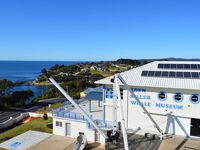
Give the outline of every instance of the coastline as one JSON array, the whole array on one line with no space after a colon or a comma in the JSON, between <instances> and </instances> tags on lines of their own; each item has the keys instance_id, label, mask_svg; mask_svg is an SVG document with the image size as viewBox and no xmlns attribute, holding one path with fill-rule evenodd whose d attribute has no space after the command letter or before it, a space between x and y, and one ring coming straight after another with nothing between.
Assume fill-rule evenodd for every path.
<instances>
[{"instance_id":1,"label":"coastline","mask_svg":"<svg viewBox=\"0 0 200 150\"><path fill-rule=\"evenodd\" d=\"M42 82L38 83L34 81L33 81L28 85L41 86L47 86L54 85L52 83L48 82Z\"/></svg>"}]
</instances>

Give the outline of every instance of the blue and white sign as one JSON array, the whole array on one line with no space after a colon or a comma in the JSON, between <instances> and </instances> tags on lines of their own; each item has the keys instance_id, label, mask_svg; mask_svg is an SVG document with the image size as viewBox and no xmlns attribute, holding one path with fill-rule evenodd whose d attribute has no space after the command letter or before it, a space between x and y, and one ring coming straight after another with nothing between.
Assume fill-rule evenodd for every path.
<instances>
[{"instance_id":1,"label":"blue and white sign","mask_svg":"<svg viewBox=\"0 0 200 150\"><path fill-rule=\"evenodd\" d=\"M16 142L12 144L9 146L13 149L14 149L21 145L21 142Z\"/></svg>"},{"instance_id":2,"label":"blue and white sign","mask_svg":"<svg viewBox=\"0 0 200 150\"><path fill-rule=\"evenodd\" d=\"M133 88L135 89L131 89L137 94L133 95L130 95L130 99L131 98L130 102L132 105L136 105L136 106L140 104L135 100L136 98L140 100L143 106L147 107L151 107L163 109L178 110L183 110L184 106L183 108L183 105L177 105L165 103L155 102L153 104L151 96L147 94L146 93L146 89L137 88Z\"/></svg>"}]
</instances>

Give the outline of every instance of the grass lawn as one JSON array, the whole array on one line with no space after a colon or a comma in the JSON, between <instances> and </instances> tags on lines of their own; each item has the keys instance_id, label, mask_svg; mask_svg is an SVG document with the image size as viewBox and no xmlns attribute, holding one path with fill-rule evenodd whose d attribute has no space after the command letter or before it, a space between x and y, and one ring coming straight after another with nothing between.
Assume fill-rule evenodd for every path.
<instances>
[{"instance_id":1,"label":"grass lawn","mask_svg":"<svg viewBox=\"0 0 200 150\"><path fill-rule=\"evenodd\" d=\"M105 77L111 76L112 74L112 73L108 71L104 71L94 70L90 70L90 73L93 74L100 74Z\"/></svg>"},{"instance_id":2,"label":"grass lawn","mask_svg":"<svg viewBox=\"0 0 200 150\"><path fill-rule=\"evenodd\" d=\"M29 130L41 131L42 132L52 133L52 118L49 117L48 120L43 120L42 118L36 119L24 124L18 126L5 132L0 134L0 143L3 142L7 139L9 139L25 132Z\"/></svg>"},{"instance_id":3,"label":"grass lawn","mask_svg":"<svg viewBox=\"0 0 200 150\"><path fill-rule=\"evenodd\" d=\"M51 107L52 109L62 107L60 106L64 106L64 103L62 102L58 103L56 103L51 105Z\"/></svg>"}]
</instances>

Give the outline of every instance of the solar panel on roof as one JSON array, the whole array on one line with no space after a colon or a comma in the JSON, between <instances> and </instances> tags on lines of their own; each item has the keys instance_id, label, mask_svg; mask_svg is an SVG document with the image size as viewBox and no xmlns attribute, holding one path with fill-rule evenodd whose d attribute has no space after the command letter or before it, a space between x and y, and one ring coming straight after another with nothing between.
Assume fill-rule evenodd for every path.
<instances>
[{"instance_id":1,"label":"solar panel on roof","mask_svg":"<svg viewBox=\"0 0 200 150\"><path fill-rule=\"evenodd\" d=\"M154 76L155 71L149 71L148 74L148 76Z\"/></svg>"},{"instance_id":2,"label":"solar panel on roof","mask_svg":"<svg viewBox=\"0 0 200 150\"><path fill-rule=\"evenodd\" d=\"M179 69L177 70L184 69L191 69L195 70L199 69L200 71L200 64L158 64L158 68L161 69Z\"/></svg>"},{"instance_id":3,"label":"solar panel on roof","mask_svg":"<svg viewBox=\"0 0 200 150\"><path fill-rule=\"evenodd\" d=\"M169 77L176 77L176 72L169 72Z\"/></svg>"},{"instance_id":4,"label":"solar panel on roof","mask_svg":"<svg viewBox=\"0 0 200 150\"><path fill-rule=\"evenodd\" d=\"M189 64L184 64L184 69L190 69L191 67L191 65Z\"/></svg>"},{"instance_id":5,"label":"solar panel on roof","mask_svg":"<svg viewBox=\"0 0 200 150\"><path fill-rule=\"evenodd\" d=\"M191 69L197 69L198 68L196 64L191 64Z\"/></svg>"},{"instance_id":6,"label":"solar panel on roof","mask_svg":"<svg viewBox=\"0 0 200 150\"><path fill-rule=\"evenodd\" d=\"M164 68L167 69L171 68L170 67L170 64L164 64Z\"/></svg>"},{"instance_id":7,"label":"solar panel on roof","mask_svg":"<svg viewBox=\"0 0 200 150\"><path fill-rule=\"evenodd\" d=\"M161 75L161 71L156 71L155 73L155 77L160 77Z\"/></svg>"},{"instance_id":8,"label":"solar panel on roof","mask_svg":"<svg viewBox=\"0 0 200 150\"><path fill-rule=\"evenodd\" d=\"M143 70L141 76L152 77L163 77L178 78L186 78L199 79L200 77L200 72L183 72L167 71L149 71L145 70L144 72Z\"/></svg>"},{"instance_id":9,"label":"solar panel on roof","mask_svg":"<svg viewBox=\"0 0 200 150\"><path fill-rule=\"evenodd\" d=\"M177 67L177 65L175 64L171 64L171 69L176 69Z\"/></svg>"},{"instance_id":10,"label":"solar panel on roof","mask_svg":"<svg viewBox=\"0 0 200 150\"><path fill-rule=\"evenodd\" d=\"M176 77L182 78L183 76L183 72L176 72Z\"/></svg>"},{"instance_id":11,"label":"solar panel on roof","mask_svg":"<svg viewBox=\"0 0 200 150\"><path fill-rule=\"evenodd\" d=\"M142 76L147 76L148 72L149 71L143 71L141 75Z\"/></svg>"},{"instance_id":12,"label":"solar panel on roof","mask_svg":"<svg viewBox=\"0 0 200 150\"><path fill-rule=\"evenodd\" d=\"M189 72L184 72L184 78L191 78L191 73Z\"/></svg>"},{"instance_id":13,"label":"solar panel on roof","mask_svg":"<svg viewBox=\"0 0 200 150\"><path fill-rule=\"evenodd\" d=\"M163 71L162 73L162 77L168 77L168 73L169 75L168 71Z\"/></svg>"},{"instance_id":14,"label":"solar panel on roof","mask_svg":"<svg viewBox=\"0 0 200 150\"><path fill-rule=\"evenodd\" d=\"M177 68L179 69L183 69L183 64L177 64Z\"/></svg>"},{"instance_id":15,"label":"solar panel on roof","mask_svg":"<svg viewBox=\"0 0 200 150\"><path fill-rule=\"evenodd\" d=\"M164 64L158 64L158 68L163 68L164 66Z\"/></svg>"},{"instance_id":16,"label":"solar panel on roof","mask_svg":"<svg viewBox=\"0 0 200 150\"><path fill-rule=\"evenodd\" d=\"M199 78L199 73L197 72L191 72L192 79L193 78Z\"/></svg>"}]
</instances>

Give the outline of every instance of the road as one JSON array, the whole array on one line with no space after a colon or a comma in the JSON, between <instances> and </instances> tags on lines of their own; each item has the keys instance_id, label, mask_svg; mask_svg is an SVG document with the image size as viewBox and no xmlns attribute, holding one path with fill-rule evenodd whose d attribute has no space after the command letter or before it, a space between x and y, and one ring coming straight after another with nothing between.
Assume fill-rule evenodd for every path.
<instances>
[{"instance_id":1,"label":"road","mask_svg":"<svg viewBox=\"0 0 200 150\"><path fill-rule=\"evenodd\" d=\"M41 108L45 106L48 106L49 104L53 104L65 101L67 99L63 99L59 98L60 99L49 99L38 102L30 105L26 105L25 107L17 108L13 108L9 110L4 111L0 111L0 123L4 122L10 118L11 117L16 117L20 115L21 113L26 112L34 112Z\"/></svg>"}]
</instances>

